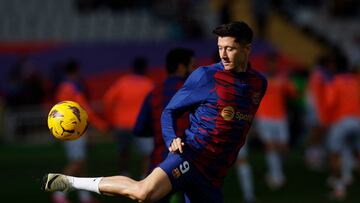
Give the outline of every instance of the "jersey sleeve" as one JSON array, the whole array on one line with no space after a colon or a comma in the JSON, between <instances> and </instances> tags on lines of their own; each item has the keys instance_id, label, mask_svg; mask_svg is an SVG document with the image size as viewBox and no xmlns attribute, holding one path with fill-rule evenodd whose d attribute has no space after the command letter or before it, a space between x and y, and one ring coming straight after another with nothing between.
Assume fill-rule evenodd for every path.
<instances>
[{"instance_id":1,"label":"jersey sleeve","mask_svg":"<svg viewBox=\"0 0 360 203\"><path fill-rule=\"evenodd\" d=\"M145 99L141 108L140 113L139 113L134 127L133 132L135 136L143 137L147 137L154 136L153 134L152 123L151 99L153 94L151 93L149 93Z\"/></svg>"},{"instance_id":2,"label":"jersey sleeve","mask_svg":"<svg viewBox=\"0 0 360 203\"><path fill-rule=\"evenodd\" d=\"M195 106L201 103L205 99L209 92L209 77L207 76L206 67L201 67L196 70L189 76L184 85L172 98L169 103L163 111L161 119L161 122L163 138L167 147L171 147L170 146L173 140L177 137L176 132L176 127L177 119L185 112L191 110Z\"/></svg>"}]
</instances>

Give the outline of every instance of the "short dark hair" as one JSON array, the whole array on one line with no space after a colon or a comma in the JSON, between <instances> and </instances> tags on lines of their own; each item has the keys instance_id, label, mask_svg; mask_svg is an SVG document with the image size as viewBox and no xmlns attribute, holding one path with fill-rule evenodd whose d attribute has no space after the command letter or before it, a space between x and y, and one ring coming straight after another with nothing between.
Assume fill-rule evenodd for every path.
<instances>
[{"instance_id":1,"label":"short dark hair","mask_svg":"<svg viewBox=\"0 0 360 203\"><path fill-rule=\"evenodd\" d=\"M80 68L80 65L78 61L74 58L70 58L65 64L64 67L64 71L66 75L71 75L75 73L79 72Z\"/></svg>"},{"instance_id":2,"label":"short dark hair","mask_svg":"<svg viewBox=\"0 0 360 203\"><path fill-rule=\"evenodd\" d=\"M225 37L229 36L231 37L235 37L236 39L235 41L242 44L248 44L252 42L253 34L253 32L251 28L245 22L241 21L234 21L236 22L232 22L225 24L223 24L219 26L213 30L213 34L214 34L221 37Z\"/></svg>"},{"instance_id":3,"label":"short dark hair","mask_svg":"<svg viewBox=\"0 0 360 203\"><path fill-rule=\"evenodd\" d=\"M133 73L141 75L144 75L146 72L148 64L147 59L144 57L140 56L135 58L134 58L132 62L132 69Z\"/></svg>"},{"instance_id":4,"label":"short dark hair","mask_svg":"<svg viewBox=\"0 0 360 203\"><path fill-rule=\"evenodd\" d=\"M193 51L191 49L183 48L174 48L167 53L166 58L166 69L168 74L171 74L176 72L177 71L178 65L182 64L186 66L190 65L191 59L194 55Z\"/></svg>"}]
</instances>

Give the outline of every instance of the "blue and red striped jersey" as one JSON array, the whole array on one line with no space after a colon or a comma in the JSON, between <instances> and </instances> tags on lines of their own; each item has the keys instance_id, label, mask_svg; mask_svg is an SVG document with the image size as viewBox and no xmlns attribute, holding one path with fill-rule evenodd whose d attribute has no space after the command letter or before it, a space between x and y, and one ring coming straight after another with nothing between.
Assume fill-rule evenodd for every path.
<instances>
[{"instance_id":1,"label":"blue and red striped jersey","mask_svg":"<svg viewBox=\"0 0 360 203\"><path fill-rule=\"evenodd\" d=\"M255 114L264 95L267 87L267 81L265 77L250 67L246 72L236 73L224 70L222 63L218 63L212 65L196 69L189 77L182 88L176 93L162 113L161 121L163 137L167 147L171 145L172 141L176 138L176 119L185 112L189 111L190 124L184 135L183 140L185 144L184 149L184 154L185 158L193 162L197 169L216 186L220 186L229 169L233 164L236 159L238 152L243 145Z\"/></svg>"},{"instance_id":2,"label":"blue and red striped jersey","mask_svg":"<svg viewBox=\"0 0 360 203\"><path fill-rule=\"evenodd\" d=\"M169 76L161 84L156 86L152 92L147 96L144 102L136 123L134 130L134 134L138 136L154 136L154 148L151 155L150 166L150 171L163 161L166 157L168 153L168 149L165 144L162 136L161 125L161 115L163 110L169 102L175 93L182 87L184 83L184 79L182 77L174 76ZM181 136L189 125L189 120L188 116L184 115L179 119L177 121L177 135Z\"/></svg>"}]
</instances>

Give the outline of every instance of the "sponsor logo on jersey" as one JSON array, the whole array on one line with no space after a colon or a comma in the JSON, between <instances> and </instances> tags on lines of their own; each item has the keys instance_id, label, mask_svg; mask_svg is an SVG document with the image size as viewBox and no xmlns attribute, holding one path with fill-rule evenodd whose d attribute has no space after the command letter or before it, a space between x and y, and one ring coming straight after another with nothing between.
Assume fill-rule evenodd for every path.
<instances>
[{"instance_id":1,"label":"sponsor logo on jersey","mask_svg":"<svg viewBox=\"0 0 360 203\"><path fill-rule=\"evenodd\" d=\"M238 120L243 120L249 122L251 122L253 118L253 115L249 114L245 114L238 112L236 112L235 118Z\"/></svg>"},{"instance_id":2,"label":"sponsor logo on jersey","mask_svg":"<svg viewBox=\"0 0 360 203\"><path fill-rule=\"evenodd\" d=\"M225 107L224 107L221 113L221 117L222 116L224 120L229 121L235 118L237 120L243 120L249 122L253 119L253 115L249 114L245 114L240 112L236 112L234 108L231 106L227 106Z\"/></svg>"},{"instance_id":3,"label":"sponsor logo on jersey","mask_svg":"<svg viewBox=\"0 0 360 203\"><path fill-rule=\"evenodd\" d=\"M176 169L173 169L172 174L175 179L179 178L181 175L181 173L179 169L178 168L174 168Z\"/></svg>"},{"instance_id":4,"label":"sponsor logo on jersey","mask_svg":"<svg viewBox=\"0 0 360 203\"><path fill-rule=\"evenodd\" d=\"M221 113L221 117L222 116L224 120L229 121L233 119L235 115L235 111L233 107L231 106L228 106L224 107Z\"/></svg>"}]
</instances>

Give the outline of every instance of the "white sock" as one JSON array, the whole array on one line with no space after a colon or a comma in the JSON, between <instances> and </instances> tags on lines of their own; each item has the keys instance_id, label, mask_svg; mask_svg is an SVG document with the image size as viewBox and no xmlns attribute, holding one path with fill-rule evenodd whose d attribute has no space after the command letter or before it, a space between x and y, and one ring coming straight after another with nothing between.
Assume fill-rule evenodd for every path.
<instances>
[{"instance_id":1,"label":"white sock","mask_svg":"<svg viewBox=\"0 0 360 203\"><path fill-rule=\"evenodd\" d=\"M337 190L345 190L346 188L345 184L341 179L337 178L335 178L334 183L334 189Z\"/></svg>"},{"instance_id":2,"label":"white sock","mask_svg":"<svg viewBox=\"0 0 360 203\"><path fill-rule=\"evenodd\" d=\"M253 181L252 176L252 172L249 164L248 163L244 163L237 166L237 173L240 184L243 192L244 198L247 202L250 202L254 200Z\"/></svg>"},{"instance_id":3,"label":"white sock","mask_svg":"<svg viewBox=\"0 0 360 203\"><path fill-rule=\"evenodd\" d=\"M354 165L354 161L350 150L346 150L341 153L341 175L346 184L347 183L352 180L353 176L352 177L352 172Z\"/></svg>"},{"instance_id":4,"label":"white sock","mask_svg":"<svg viewBox=\"0 0 360 203\"><path fill-rule=\"evenodd\" d=\"M94 192L100 194L101 194L99 190L99 182L101 181L102 177L88 178L80 178L76 177L68 176L69 179L72 184L72 187L76 189L89 191Z\"/></svg>"},{"instance_id":5,"label":"white sock","mask_svg":"<svg viewBox=\"0 0 360 203\"><path fill-rule=\"evenodd\" d=\"M280 156L277 152L273 151L269 152L267 152L266 157L269 170L269 174L271 178L276 181L280 181L284 179L284 175L282 169L282 165Z\"/></svg>"}]
</instances>

